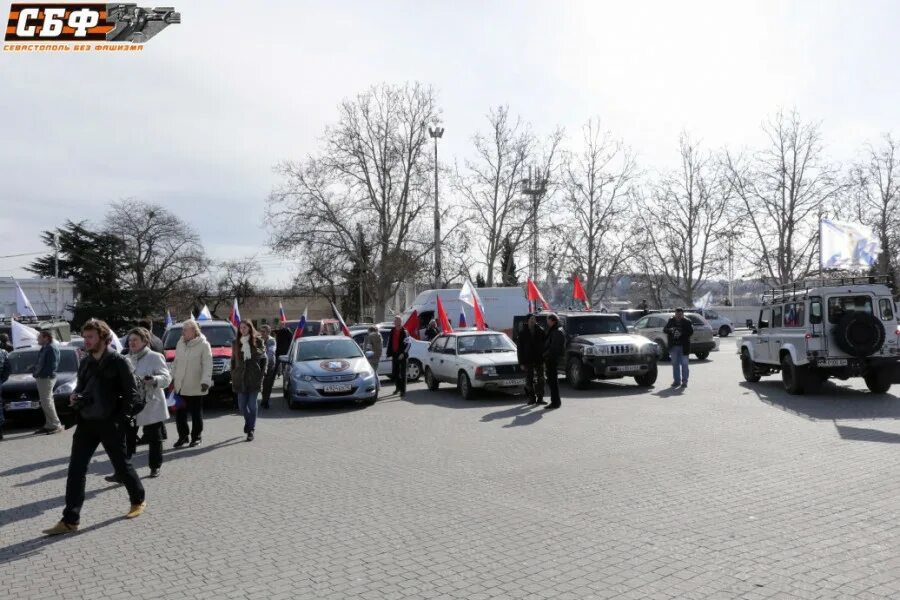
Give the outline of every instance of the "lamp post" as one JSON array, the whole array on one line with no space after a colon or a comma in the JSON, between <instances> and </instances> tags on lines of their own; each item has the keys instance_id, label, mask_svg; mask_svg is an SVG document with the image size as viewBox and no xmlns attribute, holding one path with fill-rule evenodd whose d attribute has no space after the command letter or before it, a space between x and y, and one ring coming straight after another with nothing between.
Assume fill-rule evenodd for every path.
<instances>
[{"instance_id":1,"label":"lamp post","mask_svg":"<svg viewBox=\"0 0 900 600\"><path fill-rule=\"evenodd\" d=\"M439 289L442 287L441 260L441 243L440 220L438 185L438 141L442 136L444 132L444 127L434 126L429 126L429 135L434 141L434 282L435 289Z\"/></svg>"},{"instance_id":2,"label":"lamp post","mask_svg":"<svg viewBox=\"0 0 900 600\"><path fill-rule=\"evenodd\" d=\"M529 173L527 179L522 180L522 193L531 198L532 206L532 213L531 217L532 225L532 243L531 256L530 260L531 264L530 273L533 280L537 281L538 249L538 209L541 196L546 193L548 178L542 174L540 168L535 168L529 167Z\"/></svg>"},{"instance_id":3,"label":"lamp post","mask_svg":"<svg viewBox=\"0 0 900 600\"><path fill-rule=\"evenodd\" d=\"M359 323L363 322L363 314L364 294L363 287L366 273L366 269L364 249L364 238L363 227L361 223L357 223L357 228L359 243L359 265L358 263L359 279L358 283L359 289Z\"/></svg>"}]
</instances>

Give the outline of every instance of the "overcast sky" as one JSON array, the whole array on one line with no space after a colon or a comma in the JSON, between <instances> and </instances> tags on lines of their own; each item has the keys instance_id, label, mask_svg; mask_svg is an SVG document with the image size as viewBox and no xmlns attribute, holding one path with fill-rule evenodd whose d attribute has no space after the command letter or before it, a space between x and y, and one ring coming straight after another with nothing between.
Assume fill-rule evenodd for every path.
<instances>
[{"instance_id":1,"label":"overcast sky","mask_svg":"<svg viewBox=\"0 0 900 600\"><path fill-rule=\"evenodd\" d=\"M575 139L583 122L594 115L635 150L644 169L667 169L676 157L678 134L685 129L711 147L758 145L760 123L780 107L796 107L805 118L821 120L829 152L836 161L848 162L864 142L886 131L900 132L900 2L671 2L462 2L323 1L245 2L194 0L176 5L183 22L160 33L139 54L0 54L0 110L4 116L0 148L2 255L41 250L39 232L69 219L100 220L108 202L126 196L162 204L195 225L214 259L266 253L262 216L265 198L275 182L273 164L315 152L324 126L335 119L337 102L375 83L419 80L436 86L445 122L442 157L464 159L490 105L507 104L543 134L560 125ZM268 283L286 282L290 266L271 258L263 258ZM27 259L0 259L0 275L22 275Z\"/></svg>"}]
</instances>

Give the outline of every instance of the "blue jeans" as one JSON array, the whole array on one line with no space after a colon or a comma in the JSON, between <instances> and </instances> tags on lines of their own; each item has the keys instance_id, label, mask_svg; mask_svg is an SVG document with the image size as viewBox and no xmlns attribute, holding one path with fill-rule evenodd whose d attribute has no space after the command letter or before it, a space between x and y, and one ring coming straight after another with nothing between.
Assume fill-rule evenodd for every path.
<instances>
[{"instance_id":1,"label":"blue jeans","mask_svg":"<svg viewBox=\"0 0 900 600\"><path fill-rule=\"evenodd\" d=\"M687 385L689 377L689 356L684 353L684 348L679 345L673 345L669 350L672 364L673 374L673 382L679 384L683 383Z\"/></svg>"},{"instance_id":2,"label":"blue jeans","mask_svg":"<svg viewBox=\"0 0 900 600\"><path fill-rule=\"evenodd\" d=\"M245 422L244 433L248 433L255 430L255 425L258 412L258 401L257 403L258 391L251 393L237 393L239 412L243 415Z\"/></svg>"}]
</instances>

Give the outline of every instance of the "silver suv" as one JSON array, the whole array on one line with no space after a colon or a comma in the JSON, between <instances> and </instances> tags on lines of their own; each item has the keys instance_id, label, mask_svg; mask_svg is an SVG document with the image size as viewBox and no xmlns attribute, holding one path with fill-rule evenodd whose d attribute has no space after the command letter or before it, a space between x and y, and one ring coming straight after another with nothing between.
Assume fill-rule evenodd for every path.
<instances>
[{"instance_id":1,"label":"silver suv","mask_svg":"<svg viewBox=\"0 0 900 600\"><path fill-rule=\"evenodd\" d=\"M669 352L667 346L667 336L664 331L666 323L674 316L675 312L654 312L637 321L633 329L634 333L648 338L655 342L659 349L659 353L663 360L669 360ZM694 331L690 341L691 351L698 359L703 360L707 359L710 353L716 349L716 343L714 339L713 330L707 321L697 313L685 312L685 317L691 321Z\"/></svg>"},{"instance_id":2,"label":"silver suv","mask_svg":"<svg viewBox=\"0 0 900 600\"><path fill-rule=\"evenodd\" d=\"M830 377L846 380L851 377L863 377L871 393L886 393L892 383L900 383L900 327L897 316L897 308L885 278L860 277L823 279L800 282L772 290L764 295L756 329L741 339L738 347L744 379L749 382L757 382L763 376L780 372L785 389L793 395L815 390Z\"/></svg>"}]
</instances>

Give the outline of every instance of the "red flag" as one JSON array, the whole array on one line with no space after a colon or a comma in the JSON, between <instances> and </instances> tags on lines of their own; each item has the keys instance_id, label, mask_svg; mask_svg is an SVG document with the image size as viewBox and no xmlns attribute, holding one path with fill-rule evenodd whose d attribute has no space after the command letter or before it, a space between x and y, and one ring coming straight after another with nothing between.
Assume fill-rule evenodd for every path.
<instances>
[{"instance_id":1,"label":"red flag","mask_svg":"<svg viewBox=\"0 0 900 600\"><path fill-rule=\"evenodd\" d=\"M331 305L333 312L334 317L339 323L341 330L344 335L348 337L352 337L350 332L342 317L339 312L334 303L332 301Z\"/></svg>"},{"instance_id":2,"label":"red flag","mask_svg":"<svg viewBox=\"0 0 900 600\"><path fill-rule=\"evenodd\" d=\"M580 300L584 302L586 308L589 310L591 309L590 302L586 293L581 283L580 279L576 272L573 276L573 299Z\"/></svg>"},{"instance_id":3,"label":"red flag","mask_svg":"<svg viewBox=\"0 0 900 600\"><path fill-rule=\"evenodd\" d=\"M442 302L439 296L437 298L437 312L438 322L441 328L442 333L452 333L453 330Z\"/></svg>"},{"instance_id":4,"label":"red flag","mask_svg":"<svg viewBox=\"0 0 900 600\"><path fill-rule=\"evenodd\" d=\"M476 330L481 331L485 331L487 327L480 304L476 299L474 306L474 311Z\"/></svg>"},{"instance_id":5,"label":"red flag","mask_svg":"<svg viewBox=\"0 0 900 600\"><path fill-rule=\"evenodd\" d=\"M419 339L419 334L418 329L419 323L419 319L417 310L413 310L413 311L404 324L403 327L413 339Z\"/></svg>"},{"instance_id":6,"label":"red flag","mask_svg":"<svg viewBox=\"0 0 900 600\"><path fill-rule=\"evenodd\" d=\"M539 300L545 310L550 310L551 306L549 304L544 298L539 290L531 278L527 278L527 301L532 302L534 307L536 307Z\"/></svg>"}]
</instances>

